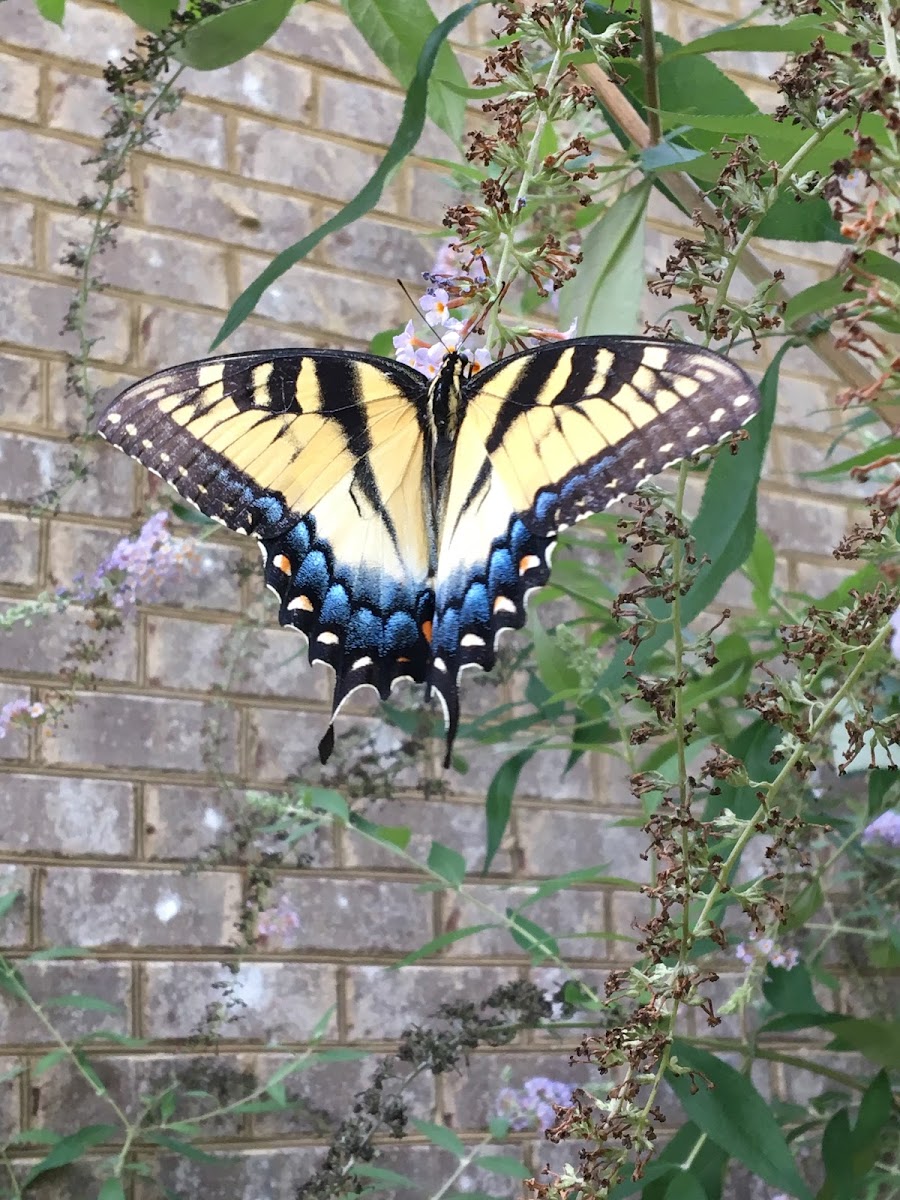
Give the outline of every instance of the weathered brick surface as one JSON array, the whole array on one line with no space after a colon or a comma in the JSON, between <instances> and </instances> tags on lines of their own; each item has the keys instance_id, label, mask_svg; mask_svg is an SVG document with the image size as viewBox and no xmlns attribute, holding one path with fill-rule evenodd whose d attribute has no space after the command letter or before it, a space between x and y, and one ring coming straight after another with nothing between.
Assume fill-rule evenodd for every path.
<instances>
[{"instance_id":1,"label":"weathered brick surface","mask_svg":"<svg viewBox=\"0 0 900 1200\"><path fill-rule=\"evenodd\" d=\"M87 626L91 618L86 611L77 607L72 607L42 622L36 622L30 626L17 628L15 636L0 637L0 670L48 677L55 681L63 664L73 665L79 646L93 645L95 635ZM138 633L136 620L125 618L121 629L106 641L107 650L99 660L90 664L89 670L92 678L132 682L137 679L138 659ZM0 602L0 614L8 608L7 604Z\"/></svg>"},{"instance_id":2,"label":"weathered brick surface","mask_svg":"<svg viewBox=\"0 0 900 1200\"><path fill-rule=\"evenodd\" d=\"M29 992L40 1004L74 994L99 999L112 1008L102 1012L63 1004L53 1008L53 1022L58 1031L66 1038L78 1038L103 1030L114 1034L125 1035L131 1030L131 970L128 964L85 960L72 960L24 964L20 969ZM5 997L0 1007L0 1037L6 1045L45 1043L48 1037L47 1029L24 1003L12 1001Z\"/></svg>"},{"instance_id":3,"label":"weathered brick surface","mask_svg":"<svg viewBox=\"0 0 900 1200\"><path fill-rule=\"evenodd\" d=\"M23 854L88 855L126 857L132 852L134 822L134 804L133 787L130 783L101 779L73 778L20 774L0 775L0 824L5 846Z\"/></svg>"},{"instance_id":4,"label":"weathered brick surface","mask_svg":"<svg viewBox=\"0 0 900 1200\"><path fill-rule=\"evenodd\" d=\"M216 1026L220 1039L251 1039L263 1042L305 1042L336 1001L336 968L328 965L290 962L277 963L244 961L236 973L216 963L160 962L143 965L145 1004L145 1031L148 1037L166 1040L188 1038L208 1028L210 1006L222 1015L221 1024ZM329 1036L335 1036L332 1024Z\"/></svg>"},{"instance_id":5,"label":"weathered brick surface","mask_svg":"<svg viewBox=\"0 0 900 1200\"><path fill-rule=\"evenodd\" d=\"M4 53L0 53L0 113L27 121L34 120L37 116L40 69L37 63L23 60Z\"/></svg>"},{"instance_id":6,"label":"weathered brick surface","mask_svg":"<svg viewBox=\"0 0 900 1200\"><path fill-rule=\"evenodd\" d=\"M1 353L0 358L0 376L3 380L3 387L0 391L0 417L5 425L26 427L41 424L42 410L40 388L41 366L38 361L13 354Z\"/></svg>"},{"instance_id":7,"label":"weathered brick surface","mask_svg":"<svg viewBox=\"0 0 900 1200\"><path fill-rule=\"evenodd\" d=\"M398 971L379 966L355 966L347 970L348 1032L352 1039L368 1040L399 1037L411 1022L411 1014L417 1014L416 1020L424 1024L445 1002L478 1001L499 985L515 977L515 969L489 966L411 966Z\"/></svg>"},{"instance_id":8,"label":"weathered brick surface","mask_svg":"<svg viewBox=\"0 0 900 1200\"><path fill-rule=\"evenodd\" d=\"M12 514L0 514L0 582L23 587L32 587L37 583L39 545L37 537L37 524L25 517Z\"/></svg>"},{"instance_id":9,"label":"weathered brick surface","mask_svg":"<svg viewBox=\"0 0 900 1200\"><path fill-rule=\"evenodd\" d=\"M280 892L299 917L299 928L284 940L286 948L373 954L410 951L429 941L434 933L429 909L413 884L372 881L362 879L344 880L305 879L301 877L283 880Z\"/></svg>"},{"instance_id":10,"label":"weathered brick surface","mask_svg":"<svg viewBox=\"0 0 900 1200\"><path fill-rule=\"evenodd\" d=\"M27 278L22 276L2 274L0 278L0 322L5 340L34 349L44 349L48 340L48 331L52 330L52 349L72 351L77 345L74 333L59 334L72 299L72 286ZM113 362L123 361L128 351L130 333L128 309L120 301L108 295L98 295L92 305L87 324L88 334L102 339L95 349L95 356ZM4 149L2 143L4 130L0 129L0 187L5 186L2 179Z\"/></svg>"},{"instance_id":11,"label":"weathered brick surface","mask_svg":"<svg viewBox=\"0 0 900 1200\"><path fill-rule=\"evenodd\" d=\"M31 870L23 866L7 864L0 864L0 896L18 892L18 897L0 922L0 947L13 948L27 945L30 939L29 925L30 893L33 878Z\"/></svg>"}]
</instances>

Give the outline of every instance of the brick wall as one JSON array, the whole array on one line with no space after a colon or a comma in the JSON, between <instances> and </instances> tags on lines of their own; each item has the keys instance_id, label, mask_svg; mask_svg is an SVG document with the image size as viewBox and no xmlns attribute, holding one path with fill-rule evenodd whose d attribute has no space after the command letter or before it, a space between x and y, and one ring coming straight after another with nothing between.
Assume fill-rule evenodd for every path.
<instances>
[{"instance_id":1,"label":"brick wall","mask_svg":"<svg viewBox=\"0 0 900 1200\"><path fill-rule=\"evenodd\" d=\"M256 949L236 977L222 966L248 886L247 873L223 860L198 873L183 869L228 826L243 789L277 785L311 758L327 712L324 675L310 670L262 597L255 553L237 539L218 533L205 543L198 575L131 620L98 668L99 682L53 730L14 731L0 742L0 831L3 885L23 893L1 936L13 956L57 944L87 947L89 959L29 966L26 978L39 997L74 990L103 997L116 1007L104 1027L146 1040L140 1049L103 1045L97 1068L113 1094L130 1102L174 1073L223 1093L268 1071L305 1042L322 1013L335 1006L329 1038L379 1050L449 996L476 997L528 968L509 938L485 933L398 975L388 969L397 956L472 917L471 902L416 894L416 876L367 844L331 833L316 842L308 865L285 870L277 889L300 915L300 926L282 946ZM130 168L137 201L102 267L109 286L91 305L96 381L108 387L205 352L228 306L271 255L327 218L370 174L397 121L402 96L338 7L303 4L262 53L214 75L187 74L187 100ZM31 0L4 0L0 19L0 598L13 603L87 571L153 507L148 476L105 446L89 447L90 478L65 493L58 517L29 517L29 502L60 478L82 413L63 392L66 339L58 334L72 292L59 254L78 227L76 200L94 190L88 157L101 130L102 64L130 47L135 27L106 4L68 1L64 32L37 17ZM408 318L397 275L413 282L433 256L429 239L452 192L441 173L417 156L400 169L373 215L327 241L270 292L228 345L232 349L292 343L364 348L373 333ZM595 757L563 776L563 756L548 754L524 777L509 836L492 874L469 894L502 906L509 897L498 888L606 860L620 876L641 878L643 836L618 821L636 812L616 759ZM848 499L801 476L829 443L831 383L813 356L794 355L787 368L761 518L777 545L779 579L791 586L818 585L835 571L829 551L848 523ZM323 1135L314 1113L302 1111L217 1124L207 1144L244 1155L224 1170L182 1161L165 1167L170 1185L198 1197L290 1196L311 1165ZM102 1106L66 1072L35 1073L48 1036L27 1014L0 1001L0 1040L9 1059L25 1057L32 1072L0 1088L0 1127L67 1129L102 1116ZM568 1048L527 1037L501 1054L475 1053L470 1072L417 1083L417 1109L474 1136L482 1128L506 1069L513 1082L537 1073L565 1077ZM436 801L418 799L414 773L396 780L399 798L371 805L369 816L416 830L415 851L429 834L480 862L483 791L500 758L487 752ZM0 635L0 703L25 694L38 701L55 681L74 632L70 616ZM533 915L559 934L629 930L637 901L629 890L580 888L549 899ZM345 1062L303 1077L302 1093L338 1114L371 1065ZM448 1172L445 1157L414 1140L390 1151L388 1164L412 1173L426 1195ZM562 937L563 951L595 981L627 954L627 942ZM225 983L239 1000L214 1047L194 1038ZM811 280L827 270L801 246L779 247L789 279ZM708 25L708 7L665 9L667 28L686 39ZM661 260L677 224L662 206L655 208L650 256ZM60 1026L72 1035L97 1026L96 1014L60 1011ZM89 1195L90 1170L46 1191L52 1197ZM214 770L204 753L211 721L225 738ZM428 131L420 155L452 154L444 136ZM536 1167L553 1149L522 1139ZM466 704L474 709L488 692L470 681ZM745 593L736 579L722 600L739 604ZM354 711L371 725L374 706L360 699ZM786 1087L775 1067L760 1086ZM490 700L510 695L508 684L491 684Z\"/></svg>"}]
</instances>

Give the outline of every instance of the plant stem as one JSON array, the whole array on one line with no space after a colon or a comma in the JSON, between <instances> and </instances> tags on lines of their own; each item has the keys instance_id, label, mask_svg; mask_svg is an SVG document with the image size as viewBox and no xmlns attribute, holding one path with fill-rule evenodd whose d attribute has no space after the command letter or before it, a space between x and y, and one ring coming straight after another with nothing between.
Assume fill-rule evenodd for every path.
<instances>
[{"instance_id":1,"label":"plant stem","mask_svg":"<svg viewBox=\"0 0 900 1200\"><path fill-rule=\"evenodd\" d=\"M895 86L895 91L900 91L900 56L898 52L896 33L893 26L892 18L894 10L890 0L879 0L879 12L885 43L885 60L890 74L894 80Z\"/></svg>"},{"instance_id":2,"label":"plant stem","mask_svg":"<svg viewBox=\"0 0 900 1200\"><path fill-rule=\"evenodd\" d=\"M661 141L661 127L659 114L660 100L658 81L655 35L653 19L652 0L641 0L640 8L641 14L642 57L646 99L646 112L650 146Z\"/></svg>"}]
</instances>

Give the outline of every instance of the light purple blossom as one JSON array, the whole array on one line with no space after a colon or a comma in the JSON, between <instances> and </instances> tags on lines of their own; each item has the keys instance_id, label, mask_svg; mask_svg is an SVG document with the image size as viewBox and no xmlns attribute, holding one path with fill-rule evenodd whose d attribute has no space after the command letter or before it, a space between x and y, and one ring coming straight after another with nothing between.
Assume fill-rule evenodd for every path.
<instances>
[{"instance_id":1,"label":"light purple blossom","mask_svg":"<svg viewBox=\"0 0 900 1200\"><path fill-rule=\"evenodd\" d=\"M149 518L135 537L121 539L109 555L98 567L92 580L81 587L80 598L86 600L109 589L112 602L119 609L130 609L138 602L153 602L161 599L166 585L186 570L197 570L200 564L194 539L173 537L168 527L168 513L162 510Z\"/></svg>"},{"instance_id":2,"label":"light purple blossom","mask_svg":"<svg viewBox=\"0 0 900 1200\"><path fill-rule=\"evenodd\" d=\"M511 1129L521 1131L538 1125L543 1129L549 1128L557 1121L553 1105L567 1105L571 1104L572 1084L540 1076L526 1080L520 1088L505 1087L499 1092L496 1103L497 1115L508 1121Z\"/></svg>"},{"instance_id":3,"label":"light purple blossom","mask_svg":"<svg viewBox=\"0 0 900 1200\"><path fill-rule=\"evenodd\" d=\"M24 724L37 721L44 717L46 711L44 705L40 703L32 703L28 698L17 698L8 702L0 708L0 738L5 737L12 723Z\"/></svg>"},{"instance_id":4,"label":"light purple blossom","mask_svg":"<svg viewBox=\"0 0 900 1200\"><path fill-rule=\"evenodd\" d=\"M281 895L276 904L261 911L257 923L257 932L259 937L269 942L283 943L290 938L291 934L299 930L301 923L300 916L286 895Z\"/></svg>"},{"instance_id":5,"label":"light purple blossom","mask_svg":"<svg viewBox=\"0 0 900 1200\"><path fill-rule=\"evenodd\" d=\"M460 325L459 321L452 317L449 302L449 294L445 289L437 287L432 289L419 299L419 307L427 323L432 327L443 325L450 328Z\"/></svg>"},{"instance_id":6,"label":"light purple blossom","mask_svg":"<svg viewBox=\"0 0 900 1200\"><path fill-rule=\"evenodd\" d=\"M893 809L881 814L868 825L861 835L861 841L868 846L874 843L880 843L891 848L900 849L900 811Z\"/></svg>"},{"instance_id":7,"label":"light purple blossom","mask_svg":"<svg viewBox=\"0 0 900 1200\"><path fill-rule=\"evenodd\" d=\"M894 612L889 621L892 631L890 642L890 648L891 652L896 659L900 660L900 609Z\"/></svg>"},{"instance_id":8,"label":"light purple blossom","mask_svg":"<svg viewBox=\"0 0 900 1200\"><path fill-rule=\"evenodd\" d=\"M761 937L753 931L749 936L748 943L742 942L735 947L735 957L746 966L751 966L757 963L767 962L772 966L791 969L799 963L799 952L793 948L778 948L774 940L768 936Z\"/></svg>"}]
</instances>

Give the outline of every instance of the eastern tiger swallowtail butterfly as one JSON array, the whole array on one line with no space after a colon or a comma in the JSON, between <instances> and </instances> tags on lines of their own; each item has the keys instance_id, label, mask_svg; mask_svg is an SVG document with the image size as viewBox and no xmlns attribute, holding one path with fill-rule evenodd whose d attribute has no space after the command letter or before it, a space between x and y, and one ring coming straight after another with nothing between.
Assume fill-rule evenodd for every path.
<instances>
[{"instance_id":1,"label":"eastern tiger swallowtail butterfly","mask_svg":"<svg viewBox=\"0 0 900 1200\"><path fill-rule=\"evenodd\" d=\"M475 373L462 355L449 352L432 381L405 364L363 353L295 348L233 354L164 370L126 389L106 410L98 426L101 435L166 480L203 513L261 542L266 583L280 598L279 621L306 634L310 662L325 661L336 671L332 718L318 750L324 763L334 746L334 715L355 688L371 684L384 700L400 677L425 683L443 702L448 766L459 719L458 675L466 665L492 668L499 632L524 625L527 594L548 581L552 548L560 531L634 491L642 481L682 458L730 437L758 408L757 390L743 371L712 352L681 343L626 337L582 337L516 353Z\"/></svg>"}]
</instances>

